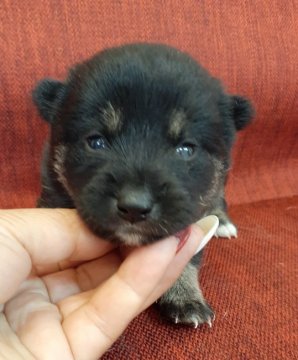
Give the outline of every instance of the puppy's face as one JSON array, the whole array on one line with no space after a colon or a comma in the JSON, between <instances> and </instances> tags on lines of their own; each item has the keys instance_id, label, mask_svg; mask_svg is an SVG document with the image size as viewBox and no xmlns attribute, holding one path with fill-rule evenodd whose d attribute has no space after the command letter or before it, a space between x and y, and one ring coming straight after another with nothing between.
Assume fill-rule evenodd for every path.
<instances>
[{"instance_id":1,"label":"puppy's face","mask_svg":"<svg viewBox=\"0 0 298 360\"><path fill-rule=\"evenodd\" d=\"M242 98L229 96L224 93L218 81L212 78L188 56L168 47L153 45L131 45L125 47L107 50L72 70L66 83L46 79L39 84L34 93L34 99L43 117L51 123L50 158L49 165L73 201L81 216L92 230L107 239L132 245L145 244L177 232L198 219L212 206L212 202L223 183L225 170L228 164L230 150L236 130L242 128L251 118L251 109L248 102Z\"/></svg>"}]
</instances>

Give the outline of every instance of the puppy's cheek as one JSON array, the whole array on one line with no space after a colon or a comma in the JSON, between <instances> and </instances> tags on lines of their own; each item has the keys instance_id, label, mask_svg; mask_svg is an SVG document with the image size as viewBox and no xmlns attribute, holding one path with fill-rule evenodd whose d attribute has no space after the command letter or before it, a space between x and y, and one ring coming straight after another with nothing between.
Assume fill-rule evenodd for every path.
<instances>
[{"instance_id":1,"label":"puppy's cheek","mask_svg":"<svg viewBox=\"0 0 298 360\"><path fill-rule=\"evenodd\" d=\"M166 228L169 234L172 234L184 228L196 220L198 215L198 208L196 202L189 192L184 190L180 187L176 186L161 200L161 216L159 220L162 225Z\"/></svg>"},{"instance_id":2,"label":"puppy's cheek","mask_svg":"<svg viewBox=\"0 0 298 360\"><path fill-rule=\"evenodd\" d=\"M66 167L66 161L68 150L66 146L62 144L60 144L54 148L53 154L52 166L51 166L54 172L56 173L57 179L59 182L70 196L72 196L72 192L73 193L69 184Z\"/></svg>"},{"instance_id":3,"label":"puppy's cheek","mask_svg":"<svg viewBox=\"0 0 298 360\"><path fill-rule=\"evenodd\" d=\"M91 183L82 189L80 193L78 193L75 199L75 204L78 211L80 215L88 226L94 231L98 233L101 229L110 228L110 226L115 225L116 218L113 209L114 206L113 199L105 195L104 189L99 189L95 188Z\"/></svg>"},{"instance_id":4,"label":"puppy's cheek","mask_svg":"<svg viewBox=\"0 0 298 360\"><path fill-rule=\"evenodd\" d=\"M220 160L215 157L210 157L213 165L213 170L212 174L210 173L208 182L208 186L206 187L205 191L200 194L199 199L199 205L207 210L211 210L210 209L213 205L214 201L220 196L224 186L226 170L225 169L224 162Z\"/></svg>"}]
</instances>

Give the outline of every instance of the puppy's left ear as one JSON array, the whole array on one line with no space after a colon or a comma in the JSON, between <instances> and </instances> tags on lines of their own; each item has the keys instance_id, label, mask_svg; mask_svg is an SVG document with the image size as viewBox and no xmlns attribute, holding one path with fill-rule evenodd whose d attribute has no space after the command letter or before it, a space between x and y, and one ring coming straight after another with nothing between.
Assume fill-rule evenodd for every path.
<instances>
[{"instance_id":1,"label":"puppy's left ear","mask_svg":"<svg viewBox=\"0 0 298 360\"><path fill-rule=\"evenodd\" d=\"M236 95L235 96L231 96L232 104L232 114L234 121L235 126L237 130L241 130L247 126L252 120L255 114L254 108L249 100L243 97Z\"/></svg>"},{"instance_id":2,"label":"puppy's left ear","mask_svg":"<svg viewBox=\"0 0 298 360\"><path fill-rule=\"evenodd\" d=\"M62 82L56 80L50 79L45 79L40 81L35 88L32 93L32 97L34 102L38 109L41 116L49 123L53 123L59 106L61 104L66 92L66 85Z\"/></svg>"}]
</instances>

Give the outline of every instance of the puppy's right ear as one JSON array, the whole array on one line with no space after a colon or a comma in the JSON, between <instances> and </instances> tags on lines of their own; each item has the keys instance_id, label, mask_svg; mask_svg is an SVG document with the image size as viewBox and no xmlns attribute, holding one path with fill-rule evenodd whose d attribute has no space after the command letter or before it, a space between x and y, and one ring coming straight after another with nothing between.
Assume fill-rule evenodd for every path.
<instances>
[{"instance_id":1,"label":"puppy's right ear","mask_svg":"<svg viewBox=\"0 0 298 360\"><path fill-rule=\"evenodd\" d=\"M38 109L40 114L47 122L51 123L54 121L57 110L63 99L66 91L66 85L62 82L56 80L50 79L45 79L40 81L35 88L32 93L33 100Z\"/></svg>"},{"instance_id":2,"label":"puppy's right ear","mask_svg":"<svg viewBox=\"0 0 298 360\"><path fill-rule=\"evenodd\" d=\"M234 122L236 129L237 130L241 130L247 126L252 120L253 116L254 118L255 113L254 109L250 101L242 96L234 95L235 96L231 96L232 102L232 111Z\"/></svg>"}]
</instances>

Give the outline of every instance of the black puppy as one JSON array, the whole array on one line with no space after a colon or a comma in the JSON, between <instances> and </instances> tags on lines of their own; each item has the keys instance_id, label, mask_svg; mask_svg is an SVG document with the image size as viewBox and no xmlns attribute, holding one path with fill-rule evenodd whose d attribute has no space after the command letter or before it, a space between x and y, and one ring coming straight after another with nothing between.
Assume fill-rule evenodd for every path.
<instances>
[{"instance_id":1,"label":"black puppy","mask_svg":"<svg viewBox=\"0 0 298 360\"><path fill-rule=\"evenodd\" d=\"M120 244L135 245L148 244L175 233L207 214L215 214L220 218L219 236L236 236L236 229L227 216L224 195L224 185L230 161L230 152L237 130L244 128L251 120L253 113L250 103L243 97L226 95L219 81L212 77L188 55L168 46L147 44L135 44L106 50L70 70L67 80L63 82L47 79L40 82L33 93L33 97L42 117L51 124L51 136L45 151L42 175L42 192L39 201L39 207L75 207L90 229L104 238ZM203 297L198 285L197 268L201 256L200 252L190 262L177 282L158 302L162 312L171 321L195 326L205 322L211 324L213 313Z\"/></svg>"}]
</instances>

